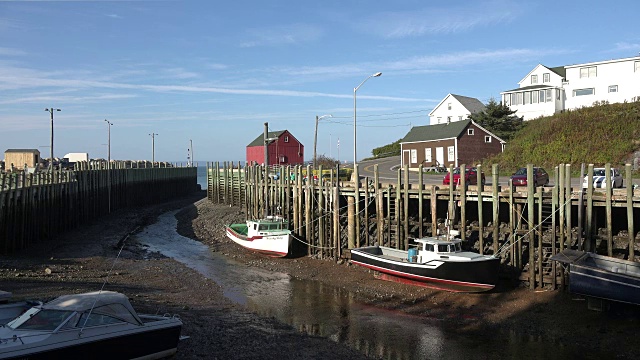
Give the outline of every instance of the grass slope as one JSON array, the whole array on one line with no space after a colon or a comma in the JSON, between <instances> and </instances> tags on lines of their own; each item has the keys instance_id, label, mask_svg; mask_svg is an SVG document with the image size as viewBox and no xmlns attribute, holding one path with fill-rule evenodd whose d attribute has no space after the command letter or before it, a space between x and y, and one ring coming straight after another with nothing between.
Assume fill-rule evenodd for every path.
<instances>
[{"instance_id":1,"label":"grass slope","mask_svg":"<svg viewBox=\"0 0 640 360\"><path fill-rule=\"evenodd\" d=\"M601 165L609 163L615 166L620 166L629 161L632 153L640 149L640 100L630 103L608 104L596 104L592 107L583 108L529 121L526 127L519 131L507 145L503 153L484 161L485 165L498 164L502 170L511 171L529 163L550 168L562 164L580 165L581 163Z\"/></svg>"}]
</instances>

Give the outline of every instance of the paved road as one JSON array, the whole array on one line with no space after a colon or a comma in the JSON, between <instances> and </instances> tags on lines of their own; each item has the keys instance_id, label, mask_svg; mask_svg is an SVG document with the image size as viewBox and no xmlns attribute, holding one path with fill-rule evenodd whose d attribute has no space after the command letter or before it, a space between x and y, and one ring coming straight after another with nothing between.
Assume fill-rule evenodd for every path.
<instances>
[{"instance_id":1,"label":"paved road","mask_svg":"<svg viewBox=\"0 0 640 360\"><path fill-rule=\"evenodd\" d=\"M379 176L381 182L391 182L395 183L397 180L397 173L400 163L400 155L387 158L363 161L359 162L360 177L368 177L373 179L374 175L374 165L378 165ZM441 185L443 180L444 174L438 174L426 173L422 175L424 183L428 185ZM482 169L485 174L486 186L492 186L491 169ZM409 171L409 183L418 183L418 173L414 171ZM509 176L500 176L498 182L499 185L508 186ZM572 178L571 183L573 188L581 186L582 181L578 178ZM401 174L401 181L404 181L404 174ZM552 180L548 186L553 186Z\"/></svg>"}]
</instances>

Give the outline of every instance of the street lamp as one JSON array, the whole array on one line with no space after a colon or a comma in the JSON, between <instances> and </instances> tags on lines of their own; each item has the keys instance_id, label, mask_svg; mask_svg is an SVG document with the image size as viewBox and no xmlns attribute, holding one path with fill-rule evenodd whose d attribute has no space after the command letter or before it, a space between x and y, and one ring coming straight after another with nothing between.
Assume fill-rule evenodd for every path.
<instances>
[{"instance_id":1,"label":"street lamp","mask_svg":"<svg viewBox=\"0 0 640 360\"><path fill-rule=\"evenodd\" d=\"M106 119L104 120L107 124L108 128L108 145L107 143L108 149L108 164L110 164L110 128L113 124Z\"/></svg>"},{"instance_id":2,"label":"street lamp","mask_svg":"<svg viewBox=\"0 0 640 360\"><path fill-rule=\"evenodd\" d=\"M331 113L326 115L318 116L316 115L315 127L314 144L314 151L313 164L314 168L317 168L317 151L316 153L317 147L317 140L318 124L319 120L324 119L322 118L332 117Z\"/></svg>"},{"instance_id":3,"label":"street lamp","mask_svg":"<svg viewBox=\"0 0 640 360\"><path fill-rule=\"evenodd\" d=\"M51 130L50 143L50 157L51 155L49 167L50 165L50 171L53 171L54 148L54 111L61 111L61 109L53 108L47 108L44 110L50 113Z\"/></svg>"},{"instance_id":4,"label":"street lamp","mask_svg":"<svg viewBox=\"0 0 640 360\"><path fill-rule=\"evenodd\" d=\"M353 92L354 108L354 142L354 172L357 162L357 156L356 143L357 139L356 132L356 93L357 91L369 78L374 77L378 77L382 75L380 71L369 76L361 82L358 86L354 88Z\"/></svg>"},{"instance_id":5,"label":"street lamp","mask_svg":"<svg viewBox=\"0 0 640 360\"><path fill-rule=\"evenodd\" d=\"M156 133L152 133L148 135L152 137L152 167L154 167L155 161L155 135L160 135Z\"/></svg>"}]
</instances>

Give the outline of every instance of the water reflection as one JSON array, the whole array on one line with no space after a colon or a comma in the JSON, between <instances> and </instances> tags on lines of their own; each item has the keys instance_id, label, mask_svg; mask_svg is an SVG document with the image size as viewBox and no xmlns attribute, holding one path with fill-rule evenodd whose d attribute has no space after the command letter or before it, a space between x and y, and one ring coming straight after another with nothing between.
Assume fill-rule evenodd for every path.
<instances>
[{"instance_id":1,"label":"water reflection","mask_svg":"<svg viewBox=\"0 0 640 360\"><path fill-rule=\"evenodd\" d=\"M371 357L387 359L464 359L473 358L494 359L527 358L531 357L551 359L584 358L586 354L574 349L536 339L523 338L515 332L504 334L495 333L480 337L461 336L457 334L446 334L441 328L438 320L405 314L401 312L381 309L356 302L352 294L345 290L326 285L320 282L294 279L285 274L271 272L237 263L222 256L209 251L208 247L199 242L183 237L176 233L175 211L161 215L156 223L147 227L137 235L138 241L152 251L158 252L174 259L199 272L222 287L225 296L235 302L262 316L274 317L309 335L326 337L340 343L344 343Z\"/></svg>"}]
</instances>

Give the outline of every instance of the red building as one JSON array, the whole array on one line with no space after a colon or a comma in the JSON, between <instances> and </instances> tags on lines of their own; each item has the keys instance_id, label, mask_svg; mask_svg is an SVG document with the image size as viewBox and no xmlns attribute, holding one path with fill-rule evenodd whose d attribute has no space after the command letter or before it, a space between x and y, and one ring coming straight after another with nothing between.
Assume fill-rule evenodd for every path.
<instances>
[{"instance_id":1,"label":"red building","mask_svg":"<svg viewBox=\"0 0 640 360\"><path fill-rule=\"evenodd\" d=\"M268 165L296 165L304 163L304 146L287 130L269 132L267 137L270 139L278 138L277 139L268 141ZM246 158L247 164L263 164L265 159L264 154L264 135L260 134L257 138L250 143L246 148Z\"/></svg>"}]
</instances>

